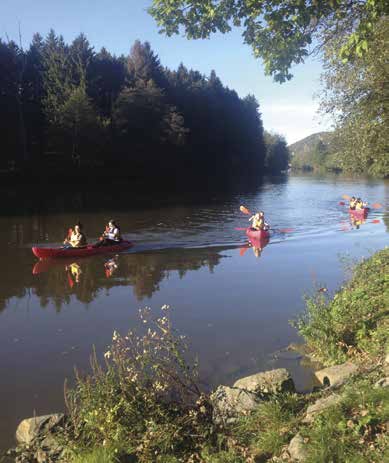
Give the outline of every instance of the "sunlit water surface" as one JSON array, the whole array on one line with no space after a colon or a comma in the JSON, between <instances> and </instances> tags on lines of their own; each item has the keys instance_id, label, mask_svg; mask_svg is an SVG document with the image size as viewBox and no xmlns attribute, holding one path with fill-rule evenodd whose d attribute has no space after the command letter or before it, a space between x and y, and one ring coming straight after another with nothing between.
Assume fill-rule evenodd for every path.
<instances>
[{"instance_id":1,"label":"sunlit water surface","mask_svg":"<svg viewBox=\"0 0 389 463\"><path fill-rule=\"evenodd\" d=\"M388 244L389 204L389 182L293 176L266 182L252 193L170 197L151 200L130 195L126 206L109 209L91 194L84 193L72 198L74 209L63 196L59 199L53 194L47 205L37 204L20 215L3 212L0 219L2 269L0 283L0 449L12 445L17 423L23 418L63 410L63 379L73 379L73 367L87 369L92 345L101 356L110 342L113 330L124 332L139 325L138 309L149 305L156 313L163 304L171 305L173 325L190 340L191 352L199 356L203 386L208 389L220 383L231 384L239 377L258 371L281 366L290 367L300 390L306 388L309 374L287 355L273 355L290 343L302 341L288 322L304 309L303 295L324 286L331 292L338 289L345 277L345 261L366 256ZM31 252L32 243L39 243L46 246L60 242L67 228L80 218L90 239L96 239L107 220L113 217L120 223L124 237L134 242L134 247L107 264L113 256L97 256L84 259L38 264ZM274 230L269 243L262 250L249 245L243 231L235 229L248 225L247 217L238 211L241 203L252 210L264 210ZM372 203L379 202L383 207L370 213L365 223L351 224L346 208L338 204L344 194L357 194ZM12 195L8 199L8 210L12 209ZM284 228L292 229L287 234L279 231Z\"/></svg>"}]
</instances>

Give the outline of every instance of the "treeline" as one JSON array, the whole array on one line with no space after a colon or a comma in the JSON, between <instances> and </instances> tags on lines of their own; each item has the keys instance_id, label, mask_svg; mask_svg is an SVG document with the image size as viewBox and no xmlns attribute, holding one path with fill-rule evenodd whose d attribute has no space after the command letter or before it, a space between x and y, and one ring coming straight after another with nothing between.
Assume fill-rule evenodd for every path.
<instances>
[{"instance_id":1,"label":"treeline","mask_svg":"<svg viewBox=\"0 0 389 463\"><path fill-rule=\"evenodd\" d=\"M193 180L205 177L224 178L257 176L264 171L267 164L263 130L258 103L253 95L242 98L223 84L213 70L208 77L181 64L175 71L163 67L148 43L135 42L128 56L114 56L104 48L96 54L85 36L81 34L69 45L52 30L45 39L36 33L28 50L24 50L15 43L0 41L0 125L2 129L2 154L0 169L28 169L32 172L71 172L74 177L81 171L97 173L107 176L115 172L140 180L155 178Z\"/></svg>"}]
</instances>

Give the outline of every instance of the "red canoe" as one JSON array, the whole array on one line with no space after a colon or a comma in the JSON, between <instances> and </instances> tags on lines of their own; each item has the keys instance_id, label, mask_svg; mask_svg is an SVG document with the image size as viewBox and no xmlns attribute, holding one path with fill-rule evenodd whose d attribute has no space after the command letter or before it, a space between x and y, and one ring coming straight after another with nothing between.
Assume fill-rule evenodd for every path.
<instances>
[{"instance_id":1,"label":"red canoe","mask_svg":"<svg viewBox=\"0 0 389 463\"><path fill-rule=\"evenodd\" d=\"M266 238L269 238L270 234L269 231L265 230L256 230L252 228L247 228L246 230L246 234L249 238L257 240L262 240Z\"/></svg>"},{"instance_id":2,"label":"red canoe","mask_svg":"<svg viewBox=\"0 0 389 463\"><path fill-rule=\"evenodd\" d=\"M129 248L133 246L133 243L124 240L117 244L109 246L93 247L93 245L88 245L82 248L53 248L33 247L32 251L35 256L41 259L64 257L82 257L100 254L119 252Z\"/></svg>"},{"instance_id":3,"label":"red canoe","mask_svg":"<svg viewBox=\"0 0 389 463\"><path fill-rule=\"evenodd\" d=\"M354 209L349 209L349 214L354 217L358 219L361 219L366 218L370 209L367 207L366 207L362 209L358 209L352 210Z\"/></svg>"}]
</instances>

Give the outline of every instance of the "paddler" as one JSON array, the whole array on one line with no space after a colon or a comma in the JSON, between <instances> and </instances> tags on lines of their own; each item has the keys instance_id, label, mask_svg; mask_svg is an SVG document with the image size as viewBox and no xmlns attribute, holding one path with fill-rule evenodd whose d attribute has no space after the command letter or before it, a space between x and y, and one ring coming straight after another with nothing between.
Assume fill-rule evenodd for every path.
<instances>
[{"instance_id":1,"label":"paddler","mask_svg":"<svg viewBox=\"0 0 389 463\"><path fill-rule=\"evenodd\" d=\"M71 248L78 248L86 246L87 242L85 234L82 231L82 225L78 222L74 227L74 228L69 230L69 235L65 238L64 243L64 247Z\"/></svg>"},{"instance_id":2,"label":"paddler","mask_svg":"<svg viewBox=\"0 0 389 463\"><path fill-rule=\"evenodd\" d=\"M356 206L356 202L357 202L356 198L354 196L350 199L349 206L350 210L355 210Z\"/></svg>"},{"instance_id":3,"label":"paddler","mask_svg":"<svg viewBox=\"0 0 389 463\"><path fill-rule=\"evenodd\" d=\"M252 221L252 229L257 230L266 230L270 227L269 226L265 221L264 214L263 210L255 214L251 217L250 217L249 221Z\"/></svg>"},{"instance_id":4,"label":"paddler","mask_svg":"<svg viewBox=\"0 0 389 463\"><path fill-rule=\"evenodd\" d=\"M358 210L363 210L364 208L367 204L368 203L364 203L361 198L359 198L356 200L356 204L355 209Z\"/></svg>"},{"instance_id":5,"label":"paddler","mask_svg":"<svg viewBox=\"0 0 389 463\"><path fill-rule=\"evenodd\" d=\"M120 243L122 240L119 227L116 223L116 221L112 219L108 223L107 227L103 233L100 241L93 246L96 247L112 245Z\"/></svg>"}]
</instances>

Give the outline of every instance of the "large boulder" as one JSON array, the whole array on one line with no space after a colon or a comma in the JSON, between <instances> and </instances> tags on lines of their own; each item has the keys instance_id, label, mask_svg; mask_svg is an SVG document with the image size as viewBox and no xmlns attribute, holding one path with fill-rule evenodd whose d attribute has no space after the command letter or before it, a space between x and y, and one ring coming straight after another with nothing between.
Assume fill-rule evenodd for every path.
<instances>
[{"instance_id":1,"label":"large boulder","mask_svg":"<svg viewBox=\"0 0 389 463\"><path fill-rule=\"evenodd\" d=\"M295 388L293 380L289 372L284 368L280 368L255 374L238 380L234 383L233 387L244 389L248 391L264 395L283 392L294 392Z\"/></svg>"},{"instance_id":2,"label":"large boulder","mask_svg":"<svg viewBox=\"0 0 389 463\"><path fill-rule=\"evenodd\" d=\"M348 378L357 372L358 367L352 363L346 361L346 363L339 365L332 366L315 372L316 378L325 386L329 386L333 387L342 385Z\"/></svg>"},{"instance_id":3,"label":"large boulder","mask_svg":"<svg viewBox=\"0 0 389 463\"><path fill-rule=\"evenodd\" d=\"M57 426L62 424L64 420L64 414L53 414L41 416L25 419L20 423L16 431L16 438L17 442L29 445L30 444L39 437L41 437L50 432Z\"/></svg>"},{"instance_id":4,"label":"large boulder","mask_svg":"<svg viewBox=\"0 0 389 463\"><path fill-rule=\"evenodd\" d=\"M306 415L303 420L304 423L311 423L314 419L316 415L329 408L339 403L341 398L338 394L333 394L325 398L318 399L314 404L310 405L307 409Z\"/></svg>"},{"instance_id":5,"label":"large boulder","mask_svg":"<svg viewBox=\"0 0 389 463\"><path fill-rule=\"evenodd\" d=\"M211 401L213 408L213 419L216 424L227 424L235 421L237 416L246 414L255 409L260 401L260 398L254 393L237 388L233 388L225 386L219 386L211 395Z\"/></svg>"}]
</instances>

